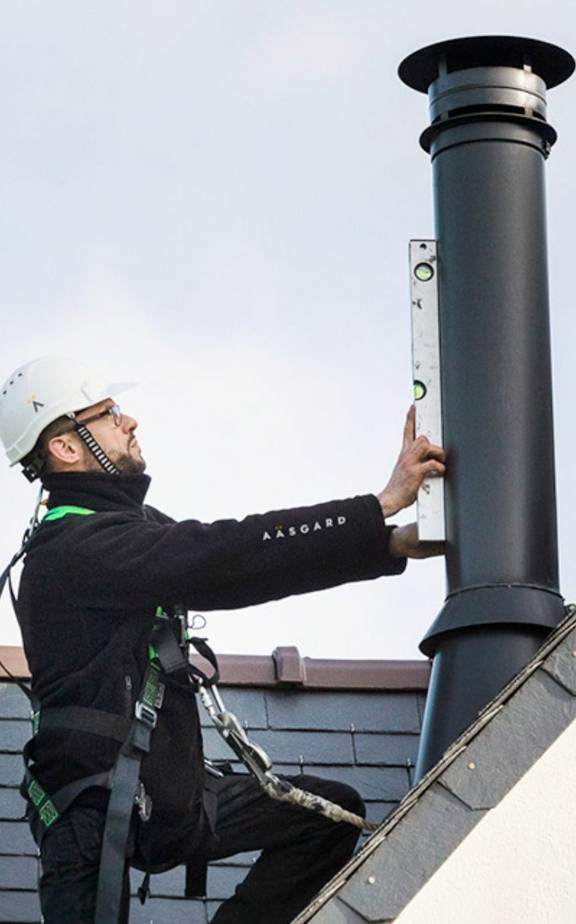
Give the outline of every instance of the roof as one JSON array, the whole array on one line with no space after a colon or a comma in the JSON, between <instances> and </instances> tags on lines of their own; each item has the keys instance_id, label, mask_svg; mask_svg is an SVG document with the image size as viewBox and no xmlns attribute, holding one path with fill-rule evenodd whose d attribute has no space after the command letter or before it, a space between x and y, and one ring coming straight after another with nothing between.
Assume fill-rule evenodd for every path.
<instances>
[{"instance_id":1,"label":"roof","mask_svg":"<svg viewBox=\"0 0 576 924\"><path fill-rule=\"evenodd\" d=\"M482 713L446 753L441 760L406 797L352 860L293 924L363 924L384 924L395 921L407 905L486 814L495 810L507 794L576 719L576 608L572 607L565 619L532 660Z\"/></svg>"},{"instance_id":2,"label":"roof","mask_svg":"<svg viewBox=\"0 0 576 924\"><path fill-rule=\"evenodd\" d=\"M368 817L379 822L388 816L410 788L430 667L425 661L336 661L301 657L295 648L278 648L272 656L220 656L223 694L227 707L245 721L252 738L270 752L277 770L293 774L307 772L348 782L357 788L367 803ZM0 679L0 922L14 924L39 924L40 914L36 892L37 870L35 847L22 816L24 804L17 791L22 775L20 750L30 734L29 707L26 699L14 682ZM130 924L207 924L219 902L232 893L256 855L246 854L210 865L207 901L183 900L184 871L182 867L152 878L152 896L143 907L133 898ZM30 675L20 648L0 648L0 659L16 677L26 679ZM207 756L230 759L231 751L202 716ZM134 875L133 886L140 885L141 874Z\"/></svg>"}]
</instances>

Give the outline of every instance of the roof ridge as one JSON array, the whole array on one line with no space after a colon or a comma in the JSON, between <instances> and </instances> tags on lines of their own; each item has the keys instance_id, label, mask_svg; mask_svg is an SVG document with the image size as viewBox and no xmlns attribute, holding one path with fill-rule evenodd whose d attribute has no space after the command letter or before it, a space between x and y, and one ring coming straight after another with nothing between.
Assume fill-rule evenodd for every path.
<instances>
[{"instance_id":1,"label":"roof ridge","mask_svg":"<svg viewBox=\"0 0 576 924\"><path fill-rule=\"evenodd\" d=\"M375 851L384 842L395 827L468 746L502 709L508 700L525 684L529 677L537 671L547 658L564 640L576 626L576 604L571 604L566 607L566 616L528 663L479 714L477 719L465 730L447 750L442 757L414 787L409 791L396 808L334 879L330 881L305 910L294 920L292 924L304 924L312 918L347 881L350 877Z\"/></svg>"}]
</instances>

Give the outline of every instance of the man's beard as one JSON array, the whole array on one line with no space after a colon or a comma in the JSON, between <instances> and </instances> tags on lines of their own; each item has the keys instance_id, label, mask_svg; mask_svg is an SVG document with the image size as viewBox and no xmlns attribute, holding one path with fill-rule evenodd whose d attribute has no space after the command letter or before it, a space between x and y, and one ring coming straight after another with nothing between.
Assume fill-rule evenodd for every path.
<instances>
[{"instance_id":1,"label":"man's beard","mask_svg":"<svg viewBox=\"0 0 576 924\"><path fill-rule=\"evenodd\" d=\"M130 474L139 474L144 472L146 468L146 462L142 457L136 458L129 453L122 453L112 458L112 460L121 473Z\"/></svg>"},{"instance_id":2,"label":"man's beard","mask_svg":"<svg viewBox=\"0 0 576 924\"><path fill-rule=\"evenodd\" d=\"M146 462L142 457L137 458L128 452L124 453L110 454L109 457L121 474L140 474L144 472L146 468ZM102 472L103 468L95 457L86 446L84 446L85 470Z\"/></svg>"}]
</instances>

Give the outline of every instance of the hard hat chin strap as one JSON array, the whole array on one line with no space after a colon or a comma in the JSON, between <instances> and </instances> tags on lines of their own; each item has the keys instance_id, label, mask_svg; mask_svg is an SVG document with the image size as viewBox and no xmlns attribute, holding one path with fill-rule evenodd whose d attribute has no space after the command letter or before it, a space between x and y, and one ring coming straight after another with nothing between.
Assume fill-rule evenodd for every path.
<instances>
[{"instance_id":1,"label":"hard hat chin strap","mask_svg":"<svg viewBox=\"0 0 576 924\"><path fill-rule=\"evenodd\" d=\"M97 460L101 466L108 474L119 475L121 472L106 454L98 442L94 438L88 429L80 423L76 423L75 430L83 441L87 447Z\"/></svg>"}]
</instances>

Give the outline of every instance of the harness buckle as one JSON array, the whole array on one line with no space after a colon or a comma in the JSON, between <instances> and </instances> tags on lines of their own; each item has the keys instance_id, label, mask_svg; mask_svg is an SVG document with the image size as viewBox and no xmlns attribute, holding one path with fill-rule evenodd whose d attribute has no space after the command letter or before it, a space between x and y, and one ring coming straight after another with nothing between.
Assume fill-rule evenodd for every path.
<instances>
[{"instance_id":1,"label":"harness buckle","mask_svg":"<svg viewBox=\"0 0 576 924\"><path fill-rule=\"evenodd\" d=\"M139 780L137 793L134 798L134 802L137 807L139 816L142 822L147 822L150 820L152 809L152 800L146 792L144 784Z\"/></svg>"},{"instance_id":2,"label":"harness buckle","mask_svg":"<svg viewBox=\"0 0 576 924\"><path fill-rule=\"evenodd\" d=\"M147 726L152 729L156 727L158 715L155 709L146 703L140 700L136 701L134 709L136 718Z\"/></svg>"}]
</instances>

